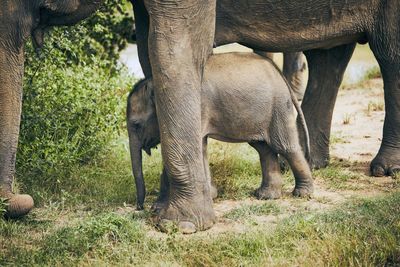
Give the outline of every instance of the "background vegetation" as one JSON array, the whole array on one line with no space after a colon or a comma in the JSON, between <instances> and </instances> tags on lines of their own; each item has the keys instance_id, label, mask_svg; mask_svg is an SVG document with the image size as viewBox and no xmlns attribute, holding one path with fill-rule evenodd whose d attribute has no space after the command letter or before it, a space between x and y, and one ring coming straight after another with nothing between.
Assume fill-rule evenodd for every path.
<instances>
[{"instance_id":1,"label":"background vegetation","mask_svg":"<svg viewBox=\"0 0 400 267\"><path fill-rule=\"evenodd\" d=\"M133 20L130 15L131 9L126 1L107 0L102 8L91 18L74 27L54 28L48 35L44 46L38 56L30 43L26 48L26 66L24 86L23 112L19 148L17 156L17 175L20 187L34 196L36 202L60 195L62 189L67 190L66 184L74 171L82 165L94 160L107 148L112 138L117 136L124 120L125 96L133 82L133 78L128 75L126 70L117 64L118 53L127 43L132 33Z\"/></svg>"}]
</instances>

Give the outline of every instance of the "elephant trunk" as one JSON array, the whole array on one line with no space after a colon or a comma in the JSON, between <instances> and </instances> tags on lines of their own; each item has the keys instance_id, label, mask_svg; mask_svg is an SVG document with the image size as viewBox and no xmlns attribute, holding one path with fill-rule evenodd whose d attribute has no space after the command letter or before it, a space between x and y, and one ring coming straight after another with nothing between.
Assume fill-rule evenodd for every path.
<instances>
[{"instance_id":1,"label":"elephant trunk","mask_svg":"<svg viewBox=\"0 0 400 267\"><path fill-rule=\"evenodd\" d=\"M138 210L142 210L143 208L145 196L146 191L143 177L142 164L142 146L140 141L137 135L136 134L129 131L129 142L130 146L131 162L133 175L135 179L135 182L137 194L137 208Z\"/></svg>"}]
</instances>

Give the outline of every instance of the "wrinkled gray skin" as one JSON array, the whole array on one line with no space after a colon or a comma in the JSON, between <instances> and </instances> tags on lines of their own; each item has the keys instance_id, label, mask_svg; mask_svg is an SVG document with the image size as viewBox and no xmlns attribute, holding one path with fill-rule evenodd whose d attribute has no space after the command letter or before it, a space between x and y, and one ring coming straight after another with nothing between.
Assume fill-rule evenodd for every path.
<instances>
[{"instance_id":1,"label":"wrinkled gray skin","mask_svg":"<svg viewBox=\"0 0 400 267\"><path fill-rule=\"evenodd\" d=\"M289 83L292 90L295 94L297 98L297 100L301 101L304 95L307 83L305 77L305 73L307 70L307 65L302 52L287 52L283 54L283 68L282 72L286 79ZM266 52L264 51L254 50L254 52L262 56L274 60L274 53Z\"/></svg>"},{"instance_id":2,"label":"wrinkled gray skin","mask_svg":"<svg viewBox=\"0 0 400 267\"><path fill-rule=\"evenodd\" d=\"M79 21L87 17L95 11L100 5L101 0L1 0L0 3L0 197L8 199L8 204L6 216L13 218L22 216L29 212L33 207L33 199L28 195L13 194L12 189L12 183L15 172L15 162L19 131L22 95L22 83L24 68L24 46L25 42L29 37L33 38L34 43L38 48L42 45L44 32L47 27L55 25L70 25Z\"/></svg>"},{"instance_id":3,"label":"wrinkled gray skin","mask_svg":"<svg viewBox=\"0 0 400 267\"><path fill-rule=\"evenodd\" d=\"M305 51L310 75L302 105L309 129L311 142L311 161L314 167L325 167L329 160L329 142L332 113L338 90L345 69L357 43L368 42L380 66L384 81L386 114L381 147L377 155L371 163L371 173L376 176L388 175L400 169L400 46L400 2L395 0L307 0L303 1L269 0L187 0L183 1L135 0L134 7L140 60L143 68L152 74L155 91L155 99L161 135L163 159L170 183L168 203L157 215L156 219L160 225L174 220L183 232L201 230L211 227L215 220L209 188L203 162L201 119L201 82L205 64L212 51L213 44L219 45L238 42L254 49L271 52L294 52Z\"/></svg>"},{"instance_id":4,"label":"wrinkled gray skin","mask_svg":"<svg viewBox=\"0 0 400 267\"><path fill-rule=\"evenodd\" d=\"M311 171L303 153L299 141L295 114L293 108L293 103L296 108L306 137L305 146L309 157L309 143L307 129L303 114L295 97L279 70L271 61L253 53L228 53L212 55L206 64L201 91L201 125L203 140L203 159L205 171L210 184L211 178L207 156L207 137L228 142L247 142L259 152L263 178L260 188L256 190L256 196L260 199L275 199L281 197L282 182L277 155L279 153L288 160L296 179L296 184L293 194L297 196L309 196L313 190ZM127 120L133 173L135 177L137 189L137 209L143 209L145 190L143 179L141 149L145 150L149 155L151 149L160 143L160 135L154 99L154 89L150 79L139 82L134 88L128 99ZM168 180L164 171L161 180L160 196L156 204L156 210L160 209L167 203L168 193Z\"/></svg>"}]
</instances>

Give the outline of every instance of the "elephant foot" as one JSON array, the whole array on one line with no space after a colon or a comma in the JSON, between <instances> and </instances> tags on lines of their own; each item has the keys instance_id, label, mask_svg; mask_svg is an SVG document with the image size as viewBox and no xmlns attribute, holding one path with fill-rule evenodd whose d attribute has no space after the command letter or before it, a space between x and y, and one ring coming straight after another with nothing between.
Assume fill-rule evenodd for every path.
<instances>
[{"instance_id":1,"label":"elephant foot","mask_svg":"<svg viewBox=\"0 0 400 267\"><path fill-rule=\"evenodd\" d=\"M30 212L34 206L34 202L31 196L26 194L1 193L0 198L2 198L6 199L6 204L7 204L5 216L6 218L15 219L22 217Z\"/></svg>"},{"instance_id":2,"label":"elephant foot","mask_svg":"<svg viewBox=\"0 0 400 267\"><path fill-rule=\"evenodd\" d=\"M184 234L190 234L208 229L212 227L216 220L212 205L211 199L208 201L198 201L198 200L193 203L187 203L186 201L179 206L175 206L177 202L172 203L170 202L156 210L155 211L156 213L153 219L155 223L160 230L164 232L170 232L175 229Z\"/></svg>"},{"instance_id":3,"label":"elephant foot","mask_svg":"<svg viewBox=\"0 0 400 267\"><path fill-rule=\"evenodd\" d=\"M329 163L329 152L325 153L316 153L312 152L310 162L310 167L313 169L319 169L327 167Z\"/></svg>"},{"instance_id":4,"label":"elephant foot","mask_svg":"<svg viewBox=\"0 0 400 267\"><path fill-rule=\"evenodd\" d=\"M313 190L314 191L312 183L308 185L296 186L292 193L292 194L294 197L307 198L311 198L313 194Z\"/></svg>"},{"instance_id":5,"label":"elephant foot","mask_svg":"<svg viewBox=\"0 0 400 267\"><path fill-rule=\"evenodd\" d=\"M370 165L370 169L371 175L376 177L389 176L394 176L397 174L395 173L400 173L400 151L397 149L381 149L377 155L372 161Z\"/></svg>"},{"instance_id":6,"label":"elephant foot","mask_svg":"<svg viewBox=\"0 0 400 267\"><path fill-rule=\"evenodd\" d=\"M254 193L257 198L257 199L264 200L273 199L277 199L281 198L282 194L282 190L281 187L261 187L257 189L256 189Z\"/></svg>"},{"instance_id":7,"label":"elephant foot","mask_svg":"<svg viewBox=\"0 0 400 267\"><path fill-rule=\"evenodd\" d=\"M162 209L166 208L168 204L167 199L160 199L160 198L156 200L151 207L151 211L154 213L159 213Z\"/></svg>"}]
</instances>

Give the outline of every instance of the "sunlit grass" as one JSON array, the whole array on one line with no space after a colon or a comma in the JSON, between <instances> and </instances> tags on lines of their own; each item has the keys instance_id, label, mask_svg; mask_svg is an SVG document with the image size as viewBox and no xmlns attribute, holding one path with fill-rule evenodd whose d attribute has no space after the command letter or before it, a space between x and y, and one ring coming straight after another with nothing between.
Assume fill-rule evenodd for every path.
<instances>
[{"instance_id":1,"label":"sunlit grass","mask_svg":"<svg viewBox=\"0 0 400 267\"><path fill-rule=\"evenodd\" d=\"M40 218L33 218L18 222L0 222L0 238L9 242L0 244L0 265L45 265L49 266L68 265L107 265L111 264L140 266L147 265L199 265L216 266L227 265L274 266L291 265L302 266L319 265L349 266L358 265L364 266L395 265L399 263L400 251L398 245L400 241L400 192L381 198L366 200L359 200L351 204L343 205L332 211L313 214L309 212L290 216L280 221L274 229L270 229L268 225L258 225L244 233L224 233L210 237L195 236L185 236L177 233L152 235L146 225L147 215L142 219L106 211L97 215L88 216L54 227L47 223L41 224Z\"/></svg>"},{"instance_id":2,"label":"sunlit grass","mask_svg":"<svg viewBox=\"0 0 400 267\"><path fill-rule=\"evenodd\" d=\"M400 261L400 192L375 199L363 199L336 207L323 213L304 208L294 214L284 205L271 201L243 204L225 213L221 218L246 225L246 232L229 231L210 235L203 233L186 236L173 231L169 234L158 233L154 228L148 208L157 195L162 165L160 151L154 150L151 157L144 156L144 172L148 193L146 201L146 211L134 212L135 192L126 137L122 136L114 142L107 153L97 161L75 171L69 183L63 183L62 195L40 201L41 208L19 221L0 221L0 266L66 266L102 266L106 265L157 266L163 265L198 266L315 266L329 265L340 266L355 266L397 265ZM212 173L220 194L217 200L249 198L261 181L261 172L257 152L247 144L228 144L212 141L208 147ZM368 178L357 170L358 164L332 158L330 165L324 169L313 171L314 178L331 190L357 190L357 183ZM291 191L294 185L293 177L290 171L283 175L285 191ZM271 224L253 221L260 216L275 216L274 228ZM319 202L330 203L329 199L322 198ZM308 200L297 200L306 206ZM292 204L292 198L283 200Z\"/></svg>"}]
</instances>

